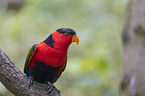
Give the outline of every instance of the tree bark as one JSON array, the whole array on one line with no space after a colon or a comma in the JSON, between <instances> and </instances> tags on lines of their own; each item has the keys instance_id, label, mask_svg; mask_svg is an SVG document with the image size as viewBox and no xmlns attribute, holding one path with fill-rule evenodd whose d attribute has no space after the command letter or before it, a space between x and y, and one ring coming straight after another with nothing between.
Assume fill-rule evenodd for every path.
<instances>
[{"instance_id":1,"label":"tree bark","mask_svg":"<svg viewBox=\"0 0 145 96\"><path fill-rule=\"evenodd\" d=\"M122 32L123 46L123 56L122 73L122 78L120 86L120 95L123 96L145 96L145 0L130 0L128 6L127 12L126 21L123 33Z\"/></svg>"},{"instance_id":2,"label":"tree bark","mask_svg":"<svg viewBox=\"0 0 145 96\"><path fill-rule=\"evenodd\" d=\"M48 93L48 89L47 91L48 85L39 83L34 81L33 80L33 84L29 87L28 86L28 77L19 70L8 57L0 48L0 80L7 89L16 96L60 96L60 91L59 93L58 89L53 86L53 87L52 91Z\"/></svg>"}]
</instances>

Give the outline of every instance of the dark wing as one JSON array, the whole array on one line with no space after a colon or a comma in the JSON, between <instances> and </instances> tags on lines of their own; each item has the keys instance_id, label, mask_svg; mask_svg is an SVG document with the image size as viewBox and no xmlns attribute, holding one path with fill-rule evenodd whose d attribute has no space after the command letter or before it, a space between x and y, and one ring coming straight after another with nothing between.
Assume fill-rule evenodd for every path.
<instances>
[{"instance_id":1,"label":"dark wing","mask_svg":"<svg viewBox=\"0 0 145 96\"><path fill-rule=\"evenodd\" d=\"M28 53L25 61L24 72L25 73L27 74L28 67L30 63L30 62L34 56L36 52L37 46L37 44L36 44L34 45L33 45L30 49Z\"/></svg>"}]
</instances>

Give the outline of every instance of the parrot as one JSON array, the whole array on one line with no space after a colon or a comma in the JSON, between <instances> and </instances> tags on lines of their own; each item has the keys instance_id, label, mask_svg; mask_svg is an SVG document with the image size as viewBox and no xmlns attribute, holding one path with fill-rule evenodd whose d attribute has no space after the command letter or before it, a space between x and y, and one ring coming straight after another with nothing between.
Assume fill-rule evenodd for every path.
<instances>
[{"instance_id":1,"label":"parrot","mask_svg":"<svg viewBox=\"0 0 145 96\"><path fill-rule=\"evenodd\" d=\"M48 36L45 40L39 43L33 45L30 49L27 55L25 62L24 69L24 73L29 77L28 80L28 85L30 86L34 80L40 83L46 84L50 83L52 84L56 82L61 75L64 70L65 70L67 62L67 51L69 47L72 42L76 42L77 46L79 42L79 39L76 33L73 29L69 28L59 28Z\"/></svg>"}]
</instances>

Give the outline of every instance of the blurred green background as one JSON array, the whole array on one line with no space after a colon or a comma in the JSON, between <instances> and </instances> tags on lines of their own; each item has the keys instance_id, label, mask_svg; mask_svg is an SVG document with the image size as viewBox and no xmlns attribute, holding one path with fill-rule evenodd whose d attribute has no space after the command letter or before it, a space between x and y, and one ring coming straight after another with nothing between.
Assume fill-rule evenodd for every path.
<instances>
[{"instance_id":1,"label":"blurred green background","mask_svg":"<svg viewBox=\"0 0 145 96\"><path fill-rule=\"evenodd\" d=\"M23 5L18 11L12 10L8 10L6 5L0 6L0 47L9 57L22 72L25 60L25 58L29 49L33 44L38 43L45 39L48 35L57 29L63 27L68 27L74 29L77 33L80 39L80 43L77 47L75 43L69 47L67 68L60 78L54 85L60 90L62 96L118 96L119 91L118 91L120 79L120 72L122 60L121 53L122 55L122 48L120 35L123 28L126 7L128 0L25 0ZM1 83L0 85L0 96L13 96Z\"/></svg>"}]
</instances>

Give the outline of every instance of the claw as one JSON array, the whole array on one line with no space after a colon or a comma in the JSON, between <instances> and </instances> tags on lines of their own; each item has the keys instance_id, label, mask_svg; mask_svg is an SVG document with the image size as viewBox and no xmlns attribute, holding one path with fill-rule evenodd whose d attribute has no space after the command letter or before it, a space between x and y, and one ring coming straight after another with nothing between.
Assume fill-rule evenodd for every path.
<instances>
[{"instance_id":1,"label":"claw","mask_svg":"<svg viewBox=\"0 0 145 96\"><path fill-rule=\"evenodd\" d=\"M33 83L33 77L31 76L29 76L28 81L28 85L29 89L30 87Z\"/></svg>"},{"instance_id":2,"label":"claw","mask_svg":"<svg viewBox=\"0 0 145 96\"><path fill-rule=\"evenodd\" d=\"M49 82L48 81L48 85L49 85L47 89L49 94L51 92L53 88L53 84Z\"/></svg>"}]
</instances>

